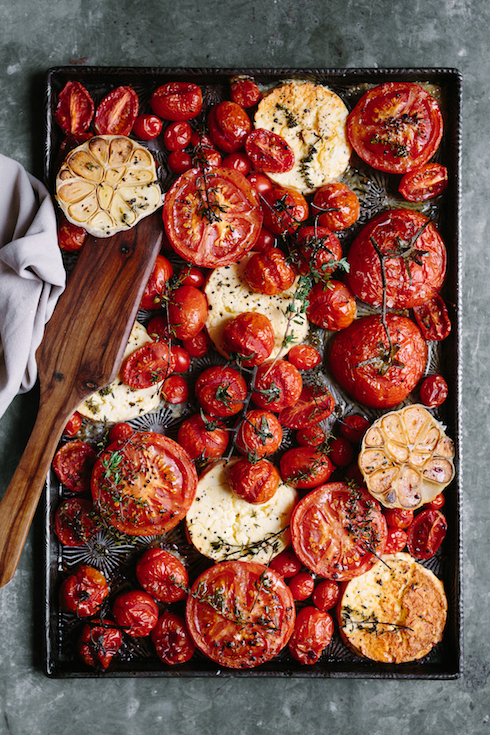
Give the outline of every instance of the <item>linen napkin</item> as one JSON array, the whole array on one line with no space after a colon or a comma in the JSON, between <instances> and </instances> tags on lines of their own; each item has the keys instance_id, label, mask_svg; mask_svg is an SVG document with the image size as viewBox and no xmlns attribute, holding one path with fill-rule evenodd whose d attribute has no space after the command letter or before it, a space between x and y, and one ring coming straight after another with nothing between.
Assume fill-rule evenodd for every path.
<instances>
[{"instance_id":1,"label":"linen napkin","mask_svg":"<svg viewBox=\"0 0 490 735\"><path fill-rule=\"evenodd\" d=\"M35 352L43 337L45 325L51 316L58 299L64 289L66 277L60 250L58 245L55 209L46 187L15 161L0 154L0 416L2 416L16 394L26 392L34 386L37 376Z\"/></svg>"}]
</instances>

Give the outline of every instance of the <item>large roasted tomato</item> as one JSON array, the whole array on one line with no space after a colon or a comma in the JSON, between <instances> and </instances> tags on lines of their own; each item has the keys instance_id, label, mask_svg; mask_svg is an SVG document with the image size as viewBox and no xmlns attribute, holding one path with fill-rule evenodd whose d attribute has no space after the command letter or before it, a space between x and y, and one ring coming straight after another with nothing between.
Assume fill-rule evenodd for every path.
<instances>
[{"instance_id":1,"label":"large roasted tomato","mask_svg":"<svg viewBox=\"0 0 490 735\"><path fill-rule=\"evenodd\" d=\"M348 580L365 572L373 566L379 555L383 553L387 535L387 525L380 506L364 488L351 488L347 483L338 482L325 484L317 488L300 500L293 512L291 519L291 534L294 551L305 566L319 576L340 581Z\"/></svg>"},{"instance_id":2,"label":"large roasted tomato","mask_svg":"<svg viewBox=\"0 0 490 735\"><path fill-rule=\"evenodd\" d=\"M276 572L256 562L229 561L217 564L205 571L195 582L187 599L186 620L189 631L197 647L219 665L235 669L253 668L271 659L285 647L293 631L295 619L294 601L290 591L284 581Z\"/></svg>"},{"instance_id":3,"label":"large roasted tomato","mask_svg":"<svg viewBox=\"0 0 490 735\"><path fill-rule=\"evenodd\" d=\"M442 138L443 126L443 119L436 99L421 86L408 82L388 82L369 90L359 101L348 118L347 133L350 142L360 158L375 168L390 173L405 173L421 166L431 158L437 149Z\"/></svg>"},{"instance_id":4,"label":"large roasted tomato","mask_svg":"<svg viewBox=\"0 0 490 735\"><path fill-rule=\"evenodd\" d=\"M197 474L194 466L184 450L172 440L159 434L150 432L135 432L129 439L117 441L109 445L96 462L92 476L92 494L102 516L112 525L122 532L131 535L149 535L166 533L181 521L193 501L197 484Z\"/></svg>"},{"instance_id":5,"label":"large roasted tomato","mask_svg":"<svg viewBox=\"0 0 490 735\"><path fill-rule=\"evenodd\" d=\"M434 296L442 286L446 270L446 247L433 223L424 214L404 208L382 212L363 228L352 244L348 254L349 270L347 281L350 288L358 298L368 304L379 306L383 303L383 270L386 283L386 307L391 308L410 308L424 303Z\"/></svg>"},{"instance_id":6,"label":"large roasted tomato","mask_svg":"<svg viewBox=\"0 0 490 735\"><path fill-rule=\"evenodd\" d=\"M406 398L415 387L423 375L427 359L427 344L416 324L406 317L388 313L386 317L386 330L381 316L375 315L356 320L346 329L337 333L331 341L329 358L332 375L353 398L367 406L378 408L389 408L397 405Z\"/></svg>"},{"instance_id":7,"label":"large roasted tomato","mask_svg":"<svg viewBox=\"0 0 490 735\"><path fill-rule=\"evenodd\" d=\"M257 194L244 176L235 170L223 168L214 168L205 172L200 169L190 169L179 177L166 195L163 210L163 218L167 236L174 250L187 261L195 265L211 268L227 265L237 261L252 248L260 232L263 218Z\"/></svg>"}]
</instances>

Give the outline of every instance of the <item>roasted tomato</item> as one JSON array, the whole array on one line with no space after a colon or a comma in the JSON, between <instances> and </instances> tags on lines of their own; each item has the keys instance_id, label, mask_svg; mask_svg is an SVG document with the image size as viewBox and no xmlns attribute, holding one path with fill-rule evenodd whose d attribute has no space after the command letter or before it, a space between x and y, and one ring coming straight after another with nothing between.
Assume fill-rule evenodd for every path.
<instances>
[{"instance_id":1,"label":"roasted tomato","mask_svg":"<svg viewBox=\"0 0 490 735\"><path fill-rule=\"evenodd\" d=\"M105 576L98 570L92 566L84 565L80 565L74 572L64 579L61 585L59 593L59 602L62 610L75 614L79 617L88 617L95 614L109 594L109 588Z\"/></svg>"},{"instance_id":2,"label":"roasted tomato","mask_svg":"<svg viewBox=\"0 0 490 735\"><path fill-rule=\"evenodd\" d=\"M181 376L172 374L164 380L161 390L161 396L166 402L171 404L176 405L186 402L189 396L189 387L187 381Z\"/></svg>"},{"instance_id":3,"label":"roasted tomato","mask_svg":"<svg viewBox=\"0 0 490 735\"><path fill-rule=\"evenodd\" d=\"M417 326L406 317L388 313L386 317L386 330L381 316L376 315L364 317L354 321L350 327L337 333L331 341L329 359L332 375L345 390L354 398L365 405L376 408L391 408L403 401L415 387L423 375L427 359L427 344Z\"/></svg>"},{"instance_id":4,"label":"roasted tomato","mask_svg":"<svg viewBox=\"0 0 490 735\"><path fill-rule=\"evenodd\" d=\"M342 247L337 237L326 227L305 225L299 229L297 238L298 246L295 256L297 263L297 268L301 274L305 275L311 272L317 277L325 279L336 270L342 257Z\"/></svg>"},{"instance_id":5,"label":"roasted tomato","mask_svg":"<svg viewBox=\"0 0 490 735\"><path fill-rule=\"evenodd\" d=\"M188 265L182 268L180 272L178 277L178 281L179 285L188 286L193 286L197 288L201 288L205 282L205 277L203 273L200 269L194 266Z\"/></svg>"},{"instance_id":6,"label":"roasted tomato","mask_svg":"<svg viewBox=\"0 0 490 735\"><path fill-rule=\"evenodd\" d=\"M214 416L227 417L237 414L242 410L248 391L246 381L238 371L229 366L211 366L202 372L195 385L195 396L205 413Z\"/></svg>"},{"instance_id":7,"label":"roasted tomato","mask_svg":"<svg viewBox=\"0 0 490 735\"><path fill-rule=\"evenodd\" d=\"M128 136L132 130L134 124L137 118L139 110L139 101L136 93L130 86L119 86L110 92L101 102L98 106L95 114L94 127L96 131L99 135L117 135Z\"/></svg>"},{"instance_id":8,"label":"roasted tomato","mask_svg":"<svg viewBox=\"0 0 490 735\"><path fill-rule=\"evenodd\" d=\"M260 252L266 250L270 249L275 247L276 242L276 238L274 234L268 231L266 228L262 227L257 240L254 246L254 251Z\"/></svg>"},{"instance_id":9,"label":"roasted tomato","mask_svg":"<svg viewBox=\"0 0 490 735\"><path fill-rule=\"evenodd\" d=\"M183 346L190 356L195 358L202 357L207 353L211 345L211 341L205 328L193 337L183 340Z\"/></svg>"},{"instance_id":10,"label":"roasted tomato","mask_svg":"<svg viewBox=\"0 0 490 735\"><path fill-rule=\"evenodd\" d=\"M66 424L63 430L63 435L71 437L75 436L80 430L82 425L82 418L80 414L76 410L70 418Z\"/></svg>"},{"instance_id":11,"label":"roasted tomato","mask_svg":"<svg viewBox=\"0 0 490 735\"><path fill-rule=\"evenodd\" d=\"M404 550L407 544L407 532L403 529L395 527L388 527L388 532L384 552L384 554L395 554Z\"/></svg>"},{"instance_id":12,"label":"roasted tomato","mask_svg":"<svg viewBox=\"0 0 490 735\"><path fill-rule=\"evenodd\" d=\"M336 467L346 467L350 465L354 458L354 451L351 443L343 437L337 437L330 440L329 445L329 457Z\"/></svg>"},{"instance_id":13,"label":"roasted tomato","mask_svg":"<svg viewBox=\"0 0 490 735\"><path fill-rule=\"evenodd\" d=\"M303 665L311 665L316 663L319 659L323 651L329 644L334 631L333 619L329 613L312 606L306 606L300 610L297 616L294 630L289 642L289 650L293 658Z\"/></svg>"},{"instance_id":14,"label":"roasted tomato","mask_svg":"<svg viewBox=\"0 0 490 735\"><path fill-rule=\"evenodd\" d=\"M446 248L434 224L424 215L416 211L404 209L395 209L380 213L364 227L354 241L348 253L349 272L347 278L347 283L355 295L361 300L372 305L381 306L383 302L383 280L386 284L386 307L391 308L410 308L423 304L434 296L442 286L446 270Z\"/></svg>"},{"instance_id":15,"label":"roasted tomato","mask_svg":"<svg viewBox=\"0 0 490 735\"><path fill-rule=\"evenodd\" d=\"M236 445L238 450L254 460L262 458L274 453L279 447L283 438L283 432L278 420L274 414L268 411L260 409L256 409L247 412L239 427L236 439Z\"/></svg>"},{"instance_id":16,"label":"roasted tomato","mask_svg":"<svg viewBox=\"0 0 490 735\"><path fill-rule=\"evenodd\" d=\"M321 356L317 349L311 345L301 344L303 345L296 345L290 349L287 356L289 361L300 370L310 370L318 366L321 362Z\"/></svg>"},{"instance_id":17,"label":"roasted tomato","mask_svg":"<svg viewBox=\"0 0 490 735\"><path fill-rule=\"evenodd\" d=\"M173 274L173 268L169 260L164 256L158 254L151 274L144 291L140 306L141 309L148 310L160 308L165 295L167 294L169 281Z\"/></svg>"},{"instance_id":18,"label":"roasted tomato","mask_svg":"<svg viewBox=\"0 0 490 735\"><path fill-rule=\"evenodd\" d=\"M388 526L404 529L408 528L411 524L414 517L414 513L412 510L397 508L387 508L385 511L385 515Z\"/></svg>"},{"instance_id":19,"label":"roasted tomato","mask_svg":"<svg viewBox=\"0 0 490 735\"><path fill-rule=\"evenodd\" d=\"M94 518L94 511L92 502L88 499L75 497L65 500L59 505L55 513L54 526L55 533L62 544L66 546L73 547L82 545L94 536L97 531L97 524Z\"/></svg>"},{"instance_id":20,"label":"roasted tomato","mask_svg":"<svg viewBox=\"0 0 490 735\"><path fill-rule=\"evenodd\" d=\"M436 99L418 84L407 82L386 82L366 92L350 113L347 124L347 133L349 141L360 158L375 168L390 173L405 173L419 167L429 161L438 148L443 132L443 118Z\"/></svg>"},{"instance_id":21,"label":"roasted tomato","mask_svg":"<svg viewBox=\"0 0 490 735\"><path fill-rule=\"evenodd\" d=\"M146 592L138 590L131 590L122 593L116 597L113 606L113 614L117 625L129 635L135 637L143 637L148 636L156 625L158 620L158 607L153 597Z\"/></svg>"},{"instance_id":22,"label":"roasted tomato","mask_svg":"<svg viewBox=\"0 0 490 735\"><path fill-rule=\"evenodd\" d=\"M292 578L301 570L302 564L301 562L291 549L286 549L272 559L269 566L281 576L285 578Z\"/></svg>"},{"instance_id":23,"label":"roasted tomato","mask_svg":"<svg viewBox=\"0 0 490 735\"><path fill-rule=\"evenodd\" d=\"M258 194L264 194L269 191L273 189L274 185L271 179L264 174L256 171L252 171L248 174L247 179Z\"/></svg>"},{"instance_id":24,"label":"roasted tomato","mask_svg":"<svg viewBox=\"0 0 490 735\"><path fill-rule=\"evenodd\" d=\"M258 196L246 178L237 171L224 168L217 168L204 174L200 169L191 169L178 178L166 195L163 210L163 218L167 236L174 250L187 261L197 266L213 268L230 264L238 260L253 247L261 229L263 216L260 207Z\"/></svg>"},{"instance_id":25,"label":"roasted tomato","mask_svg":"<svg viewBox=\"0 0 490 735\"><path fill-rule=\"evenodd\" d=\"M149 432L135 432L131 438L110 444L97 461L92 476L92 493L96 506L105 519L119 530L130 535L150 535L163 534L175 527L187 512L194 498L197 485L197 475L194 465L182 447L172 440L160 434Z\"/></svg>"},{"instance_id":26,"label":"roasted tomato","mask_svg":"<svg viewBox=\"0 0 490 735\"><path fill-rule=\"evenodd\" d=\"M182 446L193 460L205 460L220 457L224 454L228 444L228 431L224 424L218 419L199 414L195 414L182 422L179 428L177 436L177 440L180 446Z\"/></svg>"},{"instance_id":27,"label":"roasted tomato","mask_svg":"<svg viewBox=\"0 0 490 735\"><path fill-rule=\"evenodd\" d=\"M232 467L229 474L229 484L232 491L236 496L252 504L259 504L264 503L271 499L275 494L279 486L280 480L280 476L278 470L272 463L265 459L259 461L254 463L244 457L240 459Z\"/></svg>"},{"instance_id":28,"label":"roasted tomato","mask_svg":"<svg viewBox=\"0 0 490 735\"><path fill-rule=\"evenodd\" d=\"M192 135L192 129L190 125L187 121L176 121L169 124L165 129L163 138L166 149L170 151L175 151L182 150L190 144Z\"/></svg>"},{"instance_id":29,"label":"roasted tomato","mask_svg":"<svg viewBox=\"0 0 490 735\"><path fill-rule=\"evenodd\" d=\"M368 419L358 414L353 414L346 416L341 420L340 427L340 431L343 437L345 437L348 441L359 444L361 442L364 435L371 423Z\"/></svg>"},{"instance_id":30,"label":"roasted tomato","mask_svg":"<svg viewBox=\"0 0 490 735\"><path fill-rule=\"evenodd\" d=\"M209 169L217 168L222 166L222 157L220 152L216 148L204 146L195 151L192 161L193 161L193 166L202 170L209 171Z\"/></svg>"},{"instance_id":31,"label":"roasted tomato","mask_svg":"<svg viewBox=\"0 0 490 735\"><path fill-rule=\"evenodd\" d=\"M356 222L359 217L360 211L360 203L356 194L345 184L337 182L333 182L325 185L318 189L315 193L312 204L312 212L318 219L318 225L323 226L334 231L338 231L346 229Z\"/></svg>"},{"instance_id":32,"label":"roasted tomato","mask_svg":"<svg viewBox=\"0 0 490 735\"><path fill-rule=\"evenodd\" d=\"M304 196L299 192L294 189L274 186L272 189L264 192L261 196L263 202L262 206L264 218L263 222L265 227L274 234L283 236L294 233L300 226L303 221L307 219L309 211L307 202Z\"/></svg>"},{"instance_id":33,"label":"roasted tomato","mask_svg":"<svg viewBox=\"0 0 490 735\"><path fill-rule=\"evenodd\" d=\"M319 486L325 483L329 478L335 468L327 454L311 447L300 447L292 447L282 455L280 462L280 470L283 481L288 484L299 489L311 489Z\"/></svg>"},{"instance_id":34,"label":"roasted tomato","mask_svg":"<svg viewBox=\"0 0 490 735\"><path fill-rule=\"evenodd\" d=\"M420 386L420 400L425 406L432 407L436 407L442 405L446 399L449 391L447 383L443 376L437 374L426 377Z\"/></svg>"},{"instance_id":35,"label":"roasted tomato","mask_svg":"<svg viewBox=\"0 0 490 735\"><path fill-rule=\"evenodd\" d=\"M253 163L255 169L265 173L285 173L293 168L295 161L295 156L294 152L285 139L281 136L267 129L258 128L252 131L248 136L245 143L245 149L247 154Z\"/></svg>"},{"instance_id":36,"label":"roasted tomato","mask_svg":"<svg viewBox=\"0 0 490 735\"><path fill-rule=\"evenodd\" d=\"M125 422L121 422L112 426L109 432L108 439L110 443L117 441L124 441L129 438L134 434L135 430L129 423Z\"/></svg>"},{"instance_id":37,"label":"roasted tomato","mask_svg":"<svg viewBox=\"0 0 490 735\"><path fill-rule=\"evenodd\" d=\"M338 331L346 328L354 321L357 311L356 299L348 287L343 282L331 279L326 283L319 282L315 284L309 293L308 299L307 316L310 322L330 331Z\"/></svg>"},{"instance_id":38,"label":"roasted tomato","mask_svg":"<svg viewBox=\"0 0 490 735\"><path fill-rule=\"evenodd\" d=\"M429 508L418 513L407 530L407 545L410 553L416 560L424 560L433 556L439 548L446 535L447 529L447 522L445 517L441 511Z\"/></svg>"},{"instance_id":39,"label":"roasted tomato","mask_svg":"<svg viewBox=\"0 0 490 735\"><path fill-rule=\"evenodd\" d=\"M136 575L139 583L143 589L157 600L167 603L172 603L186 598L189 581L188 573L183 563L173 554L161 548L150 548L139 558L136 567Z\"/></svg>"},{"instance_id":40,"label":"roasted tomato","mask_svg":"<svg viewBox=\"0 0 490 735\"><path fill-rule=\"evenodd\" d=\"M236 152L242 148L251 130L251 122L249 116L241 106L232 101L225 100L211 108L208 118L208 126L210 138L215 146L226 153Z\"/></svg>"},{"instance_id":41,"label":"roasted tomato","mask_svg":"<svg viewBox=\"0 0 490 735\"><path fill-rule=\"evenodd\" d=\"M190 368L190 364L191 362L190 357L186 350L181 346L174 343L171 348L171 356L174 371L179 373L183 373L187 372Z\"/></svg>"},{"instance_id":42,"label":"roasted tomato","mask_svg":"<svg viewBox=\"0 0 490 735\"><path fill-rule=\"evenodd\" d=\"M125 359L121 369L121 378L124 383L133 389L147 388L159 382L164 380L173 369L170 347L168 343L162 342L149 342L140 346Z\"/></svg>"},{"instance_id":43,"label":"roasted tomato","mask_svg":"<svg viewBox=\"0 0 490 735\"><path fill-rule=\"evenodd\" d=\"M191 169L193 165L193 160L190 154L182 150L170 151L167 161L169 169L175 174L180 175Z\"/></svg>"},{"instance_id":44,"label":"roasted tomato","mask_svg":"<svg viewBox=\"0 0 490 735\"><path fill-rule=\"evenodd\" d=\"M222 161L222 165L226 168L230 168L239 171L242 175L247 176L251 170L252 166L252 162L246 154L242 151L238 151L228 154Z\"/></svg>"},{"instance_id":45,"label":"roasted tomato","mask_svg":"<svg viewBox=\"0 0 490 735\"><path fill-rule=\"evenodd\" d=\"M240 76L232 79L230 87L230 95L233 101L244 108L248 108L252 107L259 102L262 97L262 94L258 86L254 80L250 78Z\"/></svg>"},{"instance_id":46,"label":"roasted tomato","mask_svg":"<svg viewBox=\"0 0 490 735\"><path fill-rule=\"evenodd\" d=\"M415 170L411 171L403 176L400 182L398 190L407 201L424 201L436 197L444 191L448 184L448 172L446 167L436 163L428 163Z\"/></svg>"},{"instance_id":47,"label":"roasted tomato","mask_svg":"<svg viewBox=\"0 0 490 735\"><path fill-rule=\"evenodd\" d=\"M162 85L155 90L150 99L150 104L153 111L156 115L166 120L175 121L179 121L193 119L200 113L202 106L202 93L200 87L194 83L186 82L170 82Z\"/></svg>"},{"instance_id":48,"label":"roasted tomato","mask_svg":"<svg viewBox=\"0 0 490 735\"><path fill-rule=\"evenodd\" d=\"M133 135L140 140L152 140L158 137L162 130L162 122L160 118L155 115L149 114L140 114L135 120L133 128Z\"/></svg>"},{"instance_id":49,"label":"roasted tomato","mask_svg":"<svg viewBox=\"0 0 490 735\"><path fill-rule=\"evenodd\" d=\"M275 340L274 330L270 321L267 317L257 312L242 312L226 323L222 336L224 350L230 355L237 355L248 366L254 366L259 365L269 357L274 346Z\"/></svg>"},{"instance_id":50,"label":"roasted tomato","mask_svg":"<svg viewBox=\"0 0 490 735\"><path fill-rule=\"evenodd\" d=\"M364 488L352 488L344 483L329 483L313 490L298 502L294 510L291 519L291 530L293 547L297 556L307 568L322 577L339 581L348 580L363 573L372 567L384 549L387 533L386 522L380 506Z\"/></svg>"},{"instance_id":51,"label":"roasted tomato","mask_svg":"<svg viewBox=\"0 0 490 735\"><path fill-rule=\"evenodd\" d=\"M151 639L155 646L156 652L161 661L169 665L176 665L184 663L191 659L195 650L195 646L189 633L184 619L180 616L167 610L159 619L156 625L151 632Z\"/></svg>"},{"instance_id":52,"label":"roasted tomato","mask_svg":"<svg viewBox=\"0 0 490 735\"><path fill-rule=\"evenodd\" d=\"M55 472L59 480L70 490L76 492L82 492L88 490L90 486L90 480L92 469L96 460L96 454L94 449L88 444L79 440L72 440L62 445L57 451L54 457L52 465Z\"/></svg>"},{"instance_id":53,"label":"roasted tomato","mask_svg":"<svg viewBox=\"0 0 490 735\"><path fill-rule=\"evenodd\" d=\"M61 213L57 231L58 244L61 249L67 252L75 252L80 250L83 246L88 235L85 229L70 222Z\"/></svg>"},{"instance_id":54,"label":"roasted tomato","mask_svg":"<svg viewBox=\"0 0 490 735\"><path fill-rule=\"evenodd\" d=\"M269 295L276 295L288 289L293 285L296 278L296 273L293 267L289 263L284 253L279 248L273 247L268 249L257 252L249 259L245 267L244 275L248 284L253 291Z\"/></svg>"},{"instance_id":55,"label":"roasted tomato","mask_svg":"<svg viewBox=\"0 0 490 735\"><path fill-rule=\"evenodd\" d=\"M85 624L82 630L78 643L78 651L80 656L85 663L92 667L96 667L101 666L104 670L108 667L113 658L118 652L122 644L122 634L120 629L111 621L107 619L96 619Z\"/></svg>"},{"instance_id":56,"label":"roasted tomato","mask_svg":"<svg viewBox=\"0 0 490 735\"><path fill-rule=\"evenodd\" d=\"M287 643L294 628L295 614L294 600L288 587L276 572L256 562L226 561L215 565L201 574L195 582L187 599L186 620L189 631L197 647L206 655L220 665L235 669L253 668L271 659L282 650ZM212 602L219 598L219 606Z\"/></svg>"},{"instance_id":57,"label":"roasted tomato","mask_svg":"<svg viewBox=\"0 0 490 735\"><path fill-rule=\"evenodd\" d=\"M426 302L413 308L415 319L425 339L435 341L442 341L451 333L451 323L445 303L438 293Z\"/></svg>"},{"instance_id":58,"label":"roasted tomato","mask_svg":"<svg viewBox=\"0 0 490 735\"><path fill-rule=\"evenodd\" d=\"M94 113L94 103L91 96L87 90L80 82L72 81L68 81L62 90L59 95L55 112L55 119L65 135L76 135L82 133L88 129L92 120Z\"/></svg>"},{"instance_id":59,"label":"roasted tomato","mask_svg":"<svg viewBox=\"0 0 490 735\"><path fill-rule=\"evenodd\" d=\"M303 383L301 375L297 368L291 363L285 360L265 361L258 368L255 380L254 389L251 397L254 403L260 408L275 412L296 404L301 394Z\"/></svg>"},{"instance_id":60,"label":"roasted tomato","mask_svg":"<svg viewBox=\"0 0 490 735\"><path fill-rule=\"evenodd\" d=\"M315 582L310 572L300 571L288 580L288 585L295 601L300 602L304 601L312 595L315 586Z\"/></svg>"},{"instance_id":61,"label":"roasted tomato","mask_svg":"<svg viewBox=\"0 0 490 735\"><path fill-rule=\"evenodd\" d=\"M204 293L194 286L180 286L171 293L168 305L168 317L171 327L173 335L178 339L183 340L194 337L204 328L208 313L208 308L207 299Z\"/></svg>"},{"instance_id":62,"label":"roasted tomato","mask_svg":"<svg viewBox=\"0 0 490 735\"><path fill-rule=\"evenodd\" d=\"M313 593L312 599L315 606L320 610L324 611L332 609L338 602L340 591L339 585L333 580L323 580L317 584Z\"/></svg>"},{"instance_id":63,"label":"roasted tomato","mask_svg":"<svg viewBox=\"0 0 490 735\"><path fill-rule=\"evenodd\" d=\"M313 426L298 430L296 434L296 440L299 446L310 447L318 447L326 441L326 432L318 425L313 425Z\"/></svg>"},{"instance_id":64,"label":"roasted tomato","mask_svg":"<svg viewBox=\"0 0 490 735\"><path fill-rule=\"evenodd\" d=\"M332 412L335 406L335 402L330 392L325 388L321 386L311 385L305 385L302 390L300 397L294 406L287 407L279 413L279 420L282 426L289 428L296 429L304 428L315 425L329 416Z\"/></svg>"}]
</instances>

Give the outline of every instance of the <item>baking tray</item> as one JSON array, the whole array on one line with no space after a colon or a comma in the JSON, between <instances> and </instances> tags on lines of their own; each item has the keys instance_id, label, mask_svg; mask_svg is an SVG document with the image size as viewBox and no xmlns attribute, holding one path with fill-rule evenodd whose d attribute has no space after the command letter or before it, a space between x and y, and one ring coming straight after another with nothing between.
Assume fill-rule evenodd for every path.
<instances>
[{"instance_id":1,"label":"baking tray","mask_svg":"<svg viewBox=\"0 0 490 735\"><path fill-rule=\"evenodd\" d=\"M100 539L97 548L65 549L59 544L52 530L55 510L61 500L69 495L52 474L48 476L43 498L45 532L44 669L46 675L56 678L118 677L251 677L453 679L462 672L462 634L463 612L461 576L461 451L460 402L461 398L460 347L461 290L460 285L460 196L462 76L458 70L441 68L385 69L239 69L61 67L48 70L45 91L44 175L47 186L53 191L54 176L60 163L59 148L64 137L53 119L57 96L68 80L79 81L90 91L96 105L114 86L131 85L139 95L141 112L150 111L149 98L156 87L168 81L176 80L197 82L203 90L203 116L210 106L227 97L230 78L238 74L248 74L264 85L273 85L284 79L305 79L325 84L340 95L350 110L366 88L388 81L412 81L433 85L437 92L444 118L444 135L435 159L448 167L449 185L442 198L418 205L408 205L396 192L399 177L378 173L362 163L354 154L345 180L357 188L361 201L361 217L347 233L340 233L343 246L347 249L358 228L384 207L396 204L419 208L436 220L448 251L448 270L442 293L448 306L453 327L450 336L431 351L429 372L442 372L449 385L449 399L434 413L446 426L456 448L456 476L446 490L444 511L448 521L448 533L440 551L425 564L443 580L449 604L448 618L443 640L422 660L401 665L378 664L354 655L341 642L337 631L318 663L312 666L300 666L285 650L270 662L254 669L236 670L221 668L197 652L187 664L171 667L161 663L148 639L125 641L122 651L105 672L92 671L78 659L75 646L82 622L60 611L57 600L61 578L81 561L99 566L106 572L116 587L130 574L135 557L154 540L128 537L127 544L108 545L107 539ZM159 179L166 189L175 178L166 167L166 152L158 140L147 143L159 165ZM153 429L157 424L171 436L173 417L166 411L139 420L141 428ZM165 541L183 549L187 543L180 527L166 537ZM199 562L190 559L191 575L200 573ZM75 256L67 256L64 263L69 271ZM349 401L338 391L333 393L337 401ZM367 411L374 419L379 413ZM407 402L418 400L415 394ZM204 368L199 362L192 367Z\"/></svg>"}]
</instances>

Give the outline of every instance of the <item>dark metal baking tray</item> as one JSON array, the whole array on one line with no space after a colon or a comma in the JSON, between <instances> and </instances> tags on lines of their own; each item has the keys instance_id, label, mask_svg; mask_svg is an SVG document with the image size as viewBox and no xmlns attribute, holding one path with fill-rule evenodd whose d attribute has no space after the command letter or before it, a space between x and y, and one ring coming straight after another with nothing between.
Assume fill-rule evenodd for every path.
<instances>
[{"instance_id":1,"label":"dark metal baking tray","mask_svg":"<svg viewBox=\"0 0 490 735\"><path fill-rule=\"evenodd\" d=\"M170 80L195 81L203 89L204 109L227 96L230 78L238 74L251 74L260 84L272 85L284 79L298 78L312 80L326 85L339 94L350 110L366 88L387 81L412 81L434 85L438 91L444 118L444 135L436 158L448 168L449 185L441 201L428 205L430 213L436 220L448 250L448 271L442 294L448 305L453 327L450 335L432 355L431 359L449 383L449 399L434 413L447 426L447 433L455 442L457 457L456 477L445 492L448 533L439 553L426 564L444 581L449 605L448 618L443 640L422 660L401 665L381 665L356 656L341 643L337 631L318 663L313 666L300 666L285 651L268 663L254 669L234 670L221 668L197 653L188 664L168 667L158 659L148 641L126 642L123 652L104 673L90 670L78 659L75 646L81 623L60 612L57 599L60 582L65 573L80 561L80 552L62 548L52 530L55 509L67 491L50 475L44 493L45 546L44 665L47 676L58 678L113 677L272 677L339 678L454 679L461 675L462 667L462 635L463 613L461 574L461 448L460 403L461 399L460 350L461 289L460 284L460 200L462 76L458 70L440 68L386 69L236 69L61 67L49 70L46 77L44 174L47 186L53 191L53 181L59 162L59 147L64 137L53 119L57 96L68 80L80 81L90 92L96 105L113 87L130 84L138 93L141 111L149 111L149 98L155 88ZM359 226L396 197L398 177L381 174L365 166L355 156L351 166L370 185L365 189ZM119 575L118 559L125 559L124 550L99 549L94 562L106 565L109 574ZM172 179L165 166L166 153L156 140L148 144L157 159L161 183L167 188ZM178 528L168 541L179 545L184 539ZM144 549L147 539L132 540L136 550ZM165 423L167 417L157 416L155 420ZM89 556L94 551L85 549L81 553ZM354 232L343 243L348 246Z\"/></svg>"}]
</instances>

